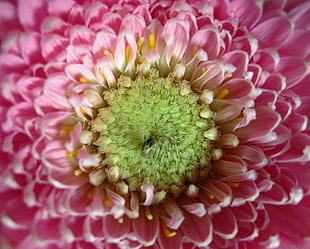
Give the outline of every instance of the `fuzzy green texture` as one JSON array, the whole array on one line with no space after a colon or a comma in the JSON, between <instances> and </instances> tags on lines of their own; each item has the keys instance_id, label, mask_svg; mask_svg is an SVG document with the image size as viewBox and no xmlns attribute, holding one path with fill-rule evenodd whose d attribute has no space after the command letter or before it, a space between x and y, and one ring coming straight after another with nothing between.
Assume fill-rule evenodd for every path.
<instances>
[{"instance_id":1,"label":"fuzzy green texture","mask_svg":"<svg viewBox=\"0 0 310 249\"><path fill-rule=\"evenodd\" d=\"M119 179L123 179L128 183L131 190L139 190L142 184L152 183L156 190L170 191L172 185L180 187L188 180L193 181L200 177L201 171L209 170L209 155L212 145L203 135L204 131L214 126L213 121L201 118L200 113L205 108L197 103L198 96L190 90L187 94L182 93L182 83L176 83L170 78L159 77L156 72L152 72L149 77L138 76L134 81L125 77L119 80L120 87L116 89L111 89L105 92L104 98L108 106L99 110L98 116L103 124L95 129L100 135L96 142L99 152L105 154L107 167L117 166L119 170Z\"/></svg>"}]
</instances>

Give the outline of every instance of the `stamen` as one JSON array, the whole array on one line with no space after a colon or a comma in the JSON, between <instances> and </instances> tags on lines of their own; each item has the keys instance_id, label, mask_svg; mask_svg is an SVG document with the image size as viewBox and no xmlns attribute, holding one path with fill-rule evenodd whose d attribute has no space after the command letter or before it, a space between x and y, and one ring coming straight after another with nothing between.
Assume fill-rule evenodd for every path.
<instances>
[{"instance_id":1,"label":"stamen","mask_svg":"<svg viewBox=\"0 0 310 249\"><path fill-rule=\"evenodd\" d=\"M82 83L88 84L92 84L91 83L87 78L83 77L81 77L79 81Z\"/></svg>"},{"instance_id":2,"label":"stamen","mask_svg":"<svg viewBox=\"0 0 310 249\"><path fill-rule=\"evenodd\" d=\"M130 61L131 57L131 52L132 50L130 46L128 45L127 44L125 54L126 62L128 63Z\"/></svg>"},{"instance_id":3,"label":"stamen","mask_svg":"<svg viewBox=\"0 0 310 249\"><path fill-rule=\"evenodd\" d=\"M74 126L67 126L69 127L65 127L60 130L60 136L62 136L63 137L68 135L74 128Z\"/></svg>"},{"instance_id":4,"label":"stamen","mask_svg":"<svg viewBox=\"0 0 310 249\"><path fill-rule=\"evenodd\" d=\"M230 187L235 188L239 187L239 183L231 182L227 182L227 183Z\"/></svg>"},{"instance_id":5,"label":"stamen","mask_svg":"<svg viewBox=\"0 0 310 249\"><path fill-rule=\"evenodd\" d=\"M94 188L91 189L91 190L87 192L86 197L87 199L91 200L93 197L94 192Z\"/></svg>"},{"instance_id":6,"label":"stamen","mask_svg":"<svg viewBox=\"0 0 310 249\"><path fill-rule=\"evenodd\" d=\"M170 230L167 226L164 221L161 221L161 225L164 233L166 237L170 238L175 236L177 234L174 230L173 232L171 231Z\"/></svg>"},{"instance_id":7,"label":"stamen","mask_svg":"<svg viewBox=\"0 0 310 249\"><path fill-rule=\"evenodd\" d=\"M155 34L151 33L153 34L149 34L148 48L151 49L149 50L155 49Z\"/></svg>"},{"instance_id":8,"label":"stamen","mask_svg":"<svg viewBox=\"0 0 310 249\"><path fill-rule=\"evenodd\" d=\"M226 97L228 95L229 91L228 89L224 89L216 98L218 99L222 99Z\"/></svg>"},{"instance_id":9,"label":"stamen","mask_svg":"<svg viewBox=\"0 0 310 249\"><path fill-rule=\"evenodd\" d=\"M79 150L80 149L77 149L73 151L67 151L66 154L67 157L72 157L77 155Z\"/></svg>"},{"instance_id":10,"label":"stamen","mask_svg":"<svg viewBox=\"0 0 310 249\"><path fill-rule=\"evenodd\" d=\"M141 37L137 42L137 48L139 53L141 54L142 48L144 41L144 37Z\"/></svg>"},{"instance_id":11,"label":"stamen","mask_svg":"<svg viewBox=\"0 0 310 249\"><path fill-rule=\"evenodd\" d=\"M74 169L74 174L75 176L79 176L83 174L83 171L80 169L76 169L75 171Z\"/></svg>"},{"instance_id":12,"label":"stamen","mask_svg":"<svg viewBox=\"0 0 310 249\"><path fill-rule=\"evenodd\" d=\"M153 218L153 216L151 212L149 207L147 206L145 207L144 208L145 212L145 216L146 216L148 220L152 220Z\"/></svg>"},{"instance_id":13,"label":"stamen","mask_svg":"<svg viewBox=\"0 0 310 249\"><path fill-rule=\"evenodd\" d=\"M114 55L108 50L104 50L104 55L105 55L109 57L114 58Z\"/></svg>"},{"instance_id":14,"label":"stamen","mask_svg":"<svg viewBox=\"0 0 310 249\"><path fill-rule=\"evenodd\" d=\"M124 222L124 218L122 217L118 219L118 223L122 224Z\"/></svg>"},{"instance_id":15,"label":"stamen","mask_svg":"<svg viewBox=\"0 0 310 249\"><path fill-rule=\"evenodd\" d=\"M112 203L107 196L103 199L103 204L108 207L111 207L112 205Z\"/></svg>"}]
</instances>

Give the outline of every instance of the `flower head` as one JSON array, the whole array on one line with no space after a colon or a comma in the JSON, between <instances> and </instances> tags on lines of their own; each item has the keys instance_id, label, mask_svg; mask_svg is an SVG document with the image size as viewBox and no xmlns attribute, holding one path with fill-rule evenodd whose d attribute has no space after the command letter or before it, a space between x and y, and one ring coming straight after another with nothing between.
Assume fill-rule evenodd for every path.
<instances>
[{"instance_id":1,"label":"flower head","mask_svg":"<svg viewBox=\"0 0 310 249\"><path fill-rule=\"evenodd\" d=\"M309 207L310 141L308 121L310 101L309 96L309 28L310 4L306 1L230 0L220 1L152 1L142 0L124 1L23 0L1 2L0 25L1 52L0 59L0 97L2 150L0 155L2 160L0 186L1 248L181 248L186 249L193 248L289 248L292 244L305 249L309 243Z\"/></svg>"}]
</instances>

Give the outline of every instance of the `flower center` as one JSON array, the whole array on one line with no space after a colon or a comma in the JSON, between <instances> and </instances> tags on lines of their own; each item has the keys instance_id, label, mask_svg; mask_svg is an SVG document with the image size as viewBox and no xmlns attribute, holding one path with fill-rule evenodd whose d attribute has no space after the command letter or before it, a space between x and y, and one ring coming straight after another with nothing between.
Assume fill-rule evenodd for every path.
<instances>
[{"instance_id":1,"label":"flower center","mask_svg":"<svg viewBox=\"0 0 310 249\"><path fill-rule=\"evenodd\" d=\"M89 130L97 134L97 138L93 143L96 147L96 151L103 156L102 167L109 181L115 184L125 182L131 191L141 191L141 187L145 184L152 184L156 191L164 191L176 195L182 191L186 182L194 182L207 176L211 168L210 163L210 152L213 147L215 138L211 139L206 138L206 134L210 129L215 131L213 118L202 118L203 114L212 114L208 106L198 104L199 96L190 89L190 85L184 81L174 81L171 75L165 78L160 76L156 70L152 69L147 77L140 75L134 80L126 76L121 76L118 81L118 88L102 91L102 97L106 103L105 107L98 109L97 119L92 120L88 126Z\"/></svg>"}]
</instances>

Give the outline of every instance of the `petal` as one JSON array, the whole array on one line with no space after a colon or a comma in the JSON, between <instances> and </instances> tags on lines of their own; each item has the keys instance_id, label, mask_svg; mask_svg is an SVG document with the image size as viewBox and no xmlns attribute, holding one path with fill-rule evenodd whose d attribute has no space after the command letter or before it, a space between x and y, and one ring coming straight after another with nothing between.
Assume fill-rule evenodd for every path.
<instances>
[{"instance_id":1,"label":"petal","mask_svg":"<svg viewBox=\"0 0 310 249\"><path fill-rule=\"evenodd\" d=\"M107 236L108 241L113 242L117 242L121 239L125 237L129 233L131 225L131 223L130 219L126 216L124 216L118 219L114 219L112 215L108 215L104 217L103 222L103 231L105 236Z\"/></svg>"},{"instance_id":2,"label":"petal","mask_svg":"<svg viewBox=\"0 0 310 249\"><path fill-rule=\"evenodd\" d=\"M20 0L18 6L18 16L20 20L20 22L24 27L27 31L28 29L32 30L34 29L39 31L39 27L42 22L42 21L47 15L47 2L38 0Z\"/></svg>"},{"instance_id":3,"label":"petal","mask_svg":"<svg viewBox=\"0 0 310 249\"><path fill-rule=\"evenodd\" d=\"M212 226L212 222L208 214L202 217L198 217L194 215L190 214L186 214L186 217L181 227L181 229L187 238L199 246L207 246L212 240L212 233L213 229Z\"/></svg>"},{"instance_id":4,"label":"petal","mask_svg":"<svg viewBox=\"0 0 310 249\"><path fill-rule=\"evenodd\" d=\"M234 237L237 234L238 230L236 219L236 218L240 218L234 214L231 210L230 208L224 208L220 213L216 214L212 217L212 221L213 225L214 233L220 236L225 239L230 239Z\"/></svg>"},{"instance_id":5,"label":"petal","mask_svg":"<svg viewBox=\"0 0 310 249\"><path fill-rule=\"evenodd\" d=\"M273 17L275 18L268 19L254 27L251 31L251 32L259 41L260 48L261 47L271 47L275 49L277 49L281 47L282 43L282 41L287 39L291 34L293 29L293 27L292 23L288 20L284 18L280 17Z\"/></svg>"},{"instance_id":6,"label":"petal","mask_svg":"<svg viewBox=\"0 0 310 249\"><path fill-rule=\"evenodd\" d=\"M230 11L232 11L234 16L238 18L240 25L245 26L249 28L253 27L259 20L261 18L262 12L262 2L255 1L237 0L238 1L233 1L229 6Z\"/></svg>"},{"instance_id":7,"label":"petal","mask_svg":"<svg viewBox=\"0 0 310 249\"><path fill-rule=\"evenodd\" d=\"M152 209L150 209L150 211L152 216L151 220L146 217L145 210L144 208L140 207L139 213L139 217L137 218L132 220L133 225L133 229L136 234L136 235L143 244L148 245L152 245L155 241L159 233L159 221L158 217L156 213L157 212Z\"/></svg>"}]
</instances>

